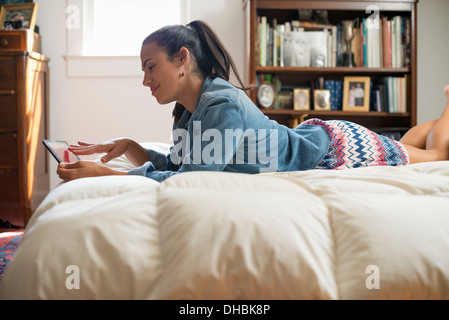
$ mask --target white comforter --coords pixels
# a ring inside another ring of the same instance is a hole
[[[183,173],[160,183],[138,176],[124,176],[89,178],[62,184],[50,193],[30,220],[21,245],[9,266],[0,285],[0,299],[449,299],[449,162],[435,162],[403,167],[375,167],[336,171],[311,171],[254,175],[205,172]],[[115,162],[119,167],[125,163]]]

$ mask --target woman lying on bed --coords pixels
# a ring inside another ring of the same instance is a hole
[[[116,171],[91,161],[82,161],[60,164],[57,171],[61,179],[67,181],[84,177],[127,174],[141,175],[160,181],[179,173],[191,171],[222,171],[248,173],[275,171],[290,171],[314,169],[338,169],[380,165],[398,166],[427,161],[449,160],[449,103],[440,119],[419,125],[409,130],[400,142],[389,139],[354,123],[336,120],[324,121],[317,119],[307,120],[292,130],[268,119],[248,97],[243,90],[253,89],[243,85],[232,59],[215,34],[204,22],[194,21],[185,26],[177,25],[164,27],[148,36],[142,44],[141,61],[144,74],[143,85],[149,87],[160,105],[175,102],[173,134],[174,144],[169,155],[145,149],[132,140],[124,138],[97,144],[80,143],[69,148],[74,154],[82,155],[105,153],[101,161],[105,163],[124,154],[136,167],[126,173]],[[242,88],[236,88],[228,82],[231,67]],[[444,90],[449,100],[449,85]]]

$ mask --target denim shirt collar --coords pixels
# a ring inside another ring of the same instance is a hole
[[[188,127],[189,121],[192,115],[186,108],[179,120],[178,123],[173,125],[173,130],[178,129],[186,129],[187,131]],[[211,84],[212,80],[209,76],[207,76],[204,81],[197,101],[193,114],[197,113],[198,108],[200,104],[202,95],[206,91],[210,84]]]
[[[194,111],[192,115],[195,115],[201,112],[202,99],[203,95],[211,84],[213,80],[208,76],[207,76],[204,81],[198,98]]]
[[[179,123],[173,124],[173,130],[180,129],[188,129],[188,125],[191,115],[191,113],[186,109],[185,109],[178,122]]]

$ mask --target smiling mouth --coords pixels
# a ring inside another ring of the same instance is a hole
[[[155,93],[159,88],[159,86],[155,86],[157,87],[151,87],[151,90],[153,96]]]

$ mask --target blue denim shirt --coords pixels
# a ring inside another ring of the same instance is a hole
[[[193,171],[221,171],[247,173],[306,170],[315,168],[318,163],[326,154],[331,140],[323,127],[315,125],[304,124],[292,129],[267,118],[242,90],[236,88],[226,81],[220,78],[213,79],[207,78],[203,84],[199,99],[192,115],[187,109],[173,129],[174,146],[171,148],[169,156],[152,150],[148,150],[149,160],[143,165],[129,171],[130,175],[142,175],[160,181],[178,173]]]

